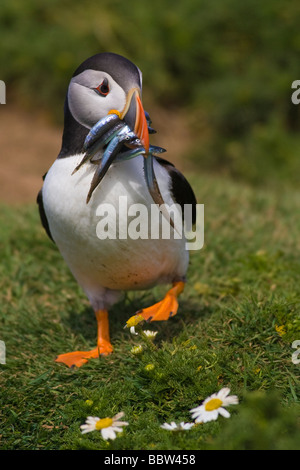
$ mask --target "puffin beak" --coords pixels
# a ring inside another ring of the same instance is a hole
[[[145,112],[141,101],[140,94],[140,90],[137,88],[133,88],[128,92],[126,104],[122,113],[121,112],[121,117],[137,136],[141,142],[146,151],[146,157],[149,151],[149,137],[148,124],[146,120]]]

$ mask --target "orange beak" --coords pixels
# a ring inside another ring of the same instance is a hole
[[[148,154],[149,150],[149,137],[148,126],[145,115],[144,108],[143,108],[141,100],[138,94],[136,94],[136,120],[134,130],[134,132],[140,140],[142,142],[147,154]]]
[[[127,100],[124,108],[121,114],[121,119],[124,119],[128,125],[133,131],[139,139],[143,145],[146,151],[146,156],[149,151],[149,138],[148,125],[146,119],[145,113],[140,97],[140,90],[137,88],[132,88],[129,92],[127,96]]]

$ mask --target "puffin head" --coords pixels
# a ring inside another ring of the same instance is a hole
[[[71,79],[68,89],[65,104],[65,122],[62,145],[58,158],[62,158],[82,152],[89,131],[104,118],[111,114],[116,115],[130,128],[141,143],[144,149],[144,169],[145,179],[150,193],[155,203],[164,206],[164,202],[154,173],[152,152],[150,152],[148,124],[141,100],[142,84],[142,74],[138,67],[124,57],[114,53],[99,53],[85,60],[75,71]],[[104,154],[94,174],[87,198],[88,203],[94,190],[100,183],[116,155],[115,152]],[[86,160],[88,152],[74,170],[72,174],[76,172]],[[173,221],[165,214],[170,223],[174,227]],[[161,152],[166,150],[157,147]]]
[[[83,126],[87,131],[93,127],[99,120],[112,113],[117,114],[121,120],[123,120],[138,137],[147,151],[149,148],[149,138],[148,127],[144,111],[141,100],[142,84],[142,76],[141,72],[137,66],[127,59],[115,53],[99,53],[85,60],[76,70],[73,75],[68,88],[67,96],[67,100],[69,111],[76,122]]]

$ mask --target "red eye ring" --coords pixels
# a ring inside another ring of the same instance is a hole
[[[110,91],[108,82],[107,78],[104,78],[104,79],[100,85],[98,87],[94,88],[95,91],[102,96],[107,96],[109,92]]]

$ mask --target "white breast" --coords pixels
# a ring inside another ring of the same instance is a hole
[[[132,220],[128,215],[119,210],[119,196],[127,197],[128,208],[133,204],[142,204],[150,208],[153,201],[146,187],[143,172],[143,157],[139,156],[131,160],[117,163],[111,166],[101,183],[95,190],[89,203],[86,205],[86,198],[96,166],[89,163],[84,165],[74,175],[70,174],[82,159],[82,155],[77,155],[56,160],[47,174],[43,188],[43,202],[51,233],[61,253],[76,279],[85,291],[91,301],[109,290],[127,290],[146,289],[158,283],[168,283],[184,277],[188,266],[188,253],[185,249],[185,239],[134,239],[129,238],[120,240],[118,236],[114,239],[101,240],[97,235],[97,226],[102,219],[99,215],[99,208],[103,204],[108,204],[115,208],[117,220],[121,223]],[[173,205],[169,190],[170,178],[167,171],[155,161],[155,172],[162,195],[166,204]]]

